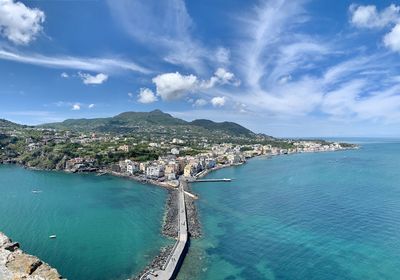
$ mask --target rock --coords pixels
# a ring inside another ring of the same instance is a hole
[[[20,249],[18,243],[14,242],[2,233],[0,231],[0,280],[53,280],[62,279],[62,278],[56,269],[50,267],[50,266],[34,256],[26,254]]]
[[[56,269],[50,267],[48,264],[44,263],[36,269],[32,274],[32,276],[42,277],[43,279],[50,280],[57,280],[62,278],[61,276]]]
[[[7,236],[0,232],[0,247],[1,249],[4,245],[12,242],[11,239],[10,240]]]
[[[41,261],[36,257],[30,255],[24,254],[22,252],[19,254],[14,254],[12,258],[6,263],[6,267],[13,272],[20,273],[24,273],[30,275],[40,266],[42,265],[42,261]]]
[[[161,270],[166,262],[172,250],[173,246],[172,244],[171,246],[163,247],[161,248],[160,252],[152,261],[149,265],[147,265],[145,269],[135,277],[134,277],[129,280],[140,280],[142,275],[151,270],[155,271],[157,270]]]
[[[188,196],[185,197],[185,202],[187,214],[188,230],[191,238],[200,238],[201,236],[201,226],[197,209],[196,203],[194,199]],[[192,193],[192,190],[190,184],[185,184],[184,187],[185,191]]]
[[[7,244],[4,247],[4,249],[9,251],[13,252],[18,249],[19,249],[19,243],[17,242],[11,242]]]
[[[178,234],[178,205],[177,203],[178,199],[177,194],[178,194],[176,190],[170,190],[169,193],[166,203],[166,210],[162,232],[164,235],[169,237],[176,238]]]

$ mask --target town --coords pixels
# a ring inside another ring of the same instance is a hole
[[[218,133],[206,135],[190,135],[181,134],[179,138],[173,133],[156,134],[154,128],[146,133],[133,133],[127,134],[92,132],[80,132],[48,128],[20,126],[9,122],[4,122],[0,128],[0,163],[15,163],[31,168],[50,170],[60,170],[68,172],[98,172],[99,175],[106,174],[129,177],[139,181],[151,183],[166,187],[177,186],[177,181],[181,175],[190,180],[206,174],[212,170],[245,163],[247,159],[257,156],[269,156],[308,152],[334,151],[354,147],[349,144],[319,140],[302,140],[278,139],[264,136],[246,137],[231,137],[231,141],[227,142],[223,137],[215,137]]]

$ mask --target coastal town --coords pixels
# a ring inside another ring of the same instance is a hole
[[[208,151],[194,156],[179,156],[180,149],[173,147],[168,154],[161,156],[156,160],[150,161],[140,162],[129,159],[119,161],[118,164],[112,164],[107,168],[98,171],[102,172],[131,177],[138,180],[157,184],[163,186],[177,186],[177,179],[182,176],[189,180],[202,176],[213,170],[225,167],[239,165],[245,163],[247,159],[258,156],[267,156],[286,155],[295,153],[335,151],[345,149],[340,143],[320,143],[309,141],[299,141],[292,143],[295,148],[283,149],[269,145],[262,145],[258,144],[250,145],[236,145],[228,143],[213,145],[210,146]],[[66,170],[75,172],[81,169],[85,170],[91,166],[93,159],[89,158],[75,158],[67,161]],[[129,145],[119,146],[118,149],[129,150]]]
[[[238,143],[216,143],[204,136],[199,139],[161,137],[150,139],[136,135],[114,135],[106,133],[79,133],[71,131],[59,131],[55,129],[32,128],[16,129],[0,128],[0,162],[5,163],[16,163],[31,168],[55,170],[61,170],[67,172],[96,172],[100,175],[105,174],[128,177],[139,181],[152,183],[165,187],[177,187],[177,181],[181,176],[190,179],[204,175],[211,170],[229,166],[243,164],[249,159],[256,156],[267,156],[284,155],[296,153],[333,151],[345,149],[353,146],[347,144],[317,140],[307,140],[261,139],[258,144],[243,140]]]
[[[123,177],[168,189],[168,197],[165,206],[165,212],[162,230],[163,235],[177,240],[174,246],[163,247],[153,260],[135,279],[169,279],[177,273],[186,253],[189,238],[197,238],[201,236],[201,227],[195,202],[198,198],[191,190],[190,182],[198,181],[213,170],[244,164],[250,158],[262,156],[267,157],[299,153],[326,152],[342,150],[357,147],[351,144],[317,140],[279,139],[264,135],[255,134],[242,128],[241,133],[236,134],[237,124],[233,130],[216,130],[193,127],[183,127],[156,125],[140,128],[141,133],[127,132],[80,131],[73,129],[23,126],[6,121],[0,121],[0,164],[17,164],[30,169],[63,171],[70,173],[93,173],[98,176],[109,175]],[[221,181],[231,181],[227,177]]]

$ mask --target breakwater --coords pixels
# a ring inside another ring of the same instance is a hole
[[[181,180],[177,190],[177,195],[176,199],[177,205],[177,229],[178,231],[177,240],[161,269],[156,270],[152,269],[146,271],[141,275],[139,279],[147,280],[158,279],[165,280],[174,279],[178,272],[186,254],[189,238],[188,225],[187,220],[185,199],[185,195],[184,191],[187,184],[187,181]]]

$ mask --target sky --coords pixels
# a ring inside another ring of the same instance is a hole
[[[0,117],[24,124],[36,124],[59,121],[69,118],[109,117],[125,111],[148,111],[159,109],[186,120],[204,118],[216,121],[234,121],[258,132],[280,137],[335,137],[359,136],[400,137],[400,4],[390,1],[366,1],[328,0],[324,1],[290,0],[145,0],[0,0]]]

